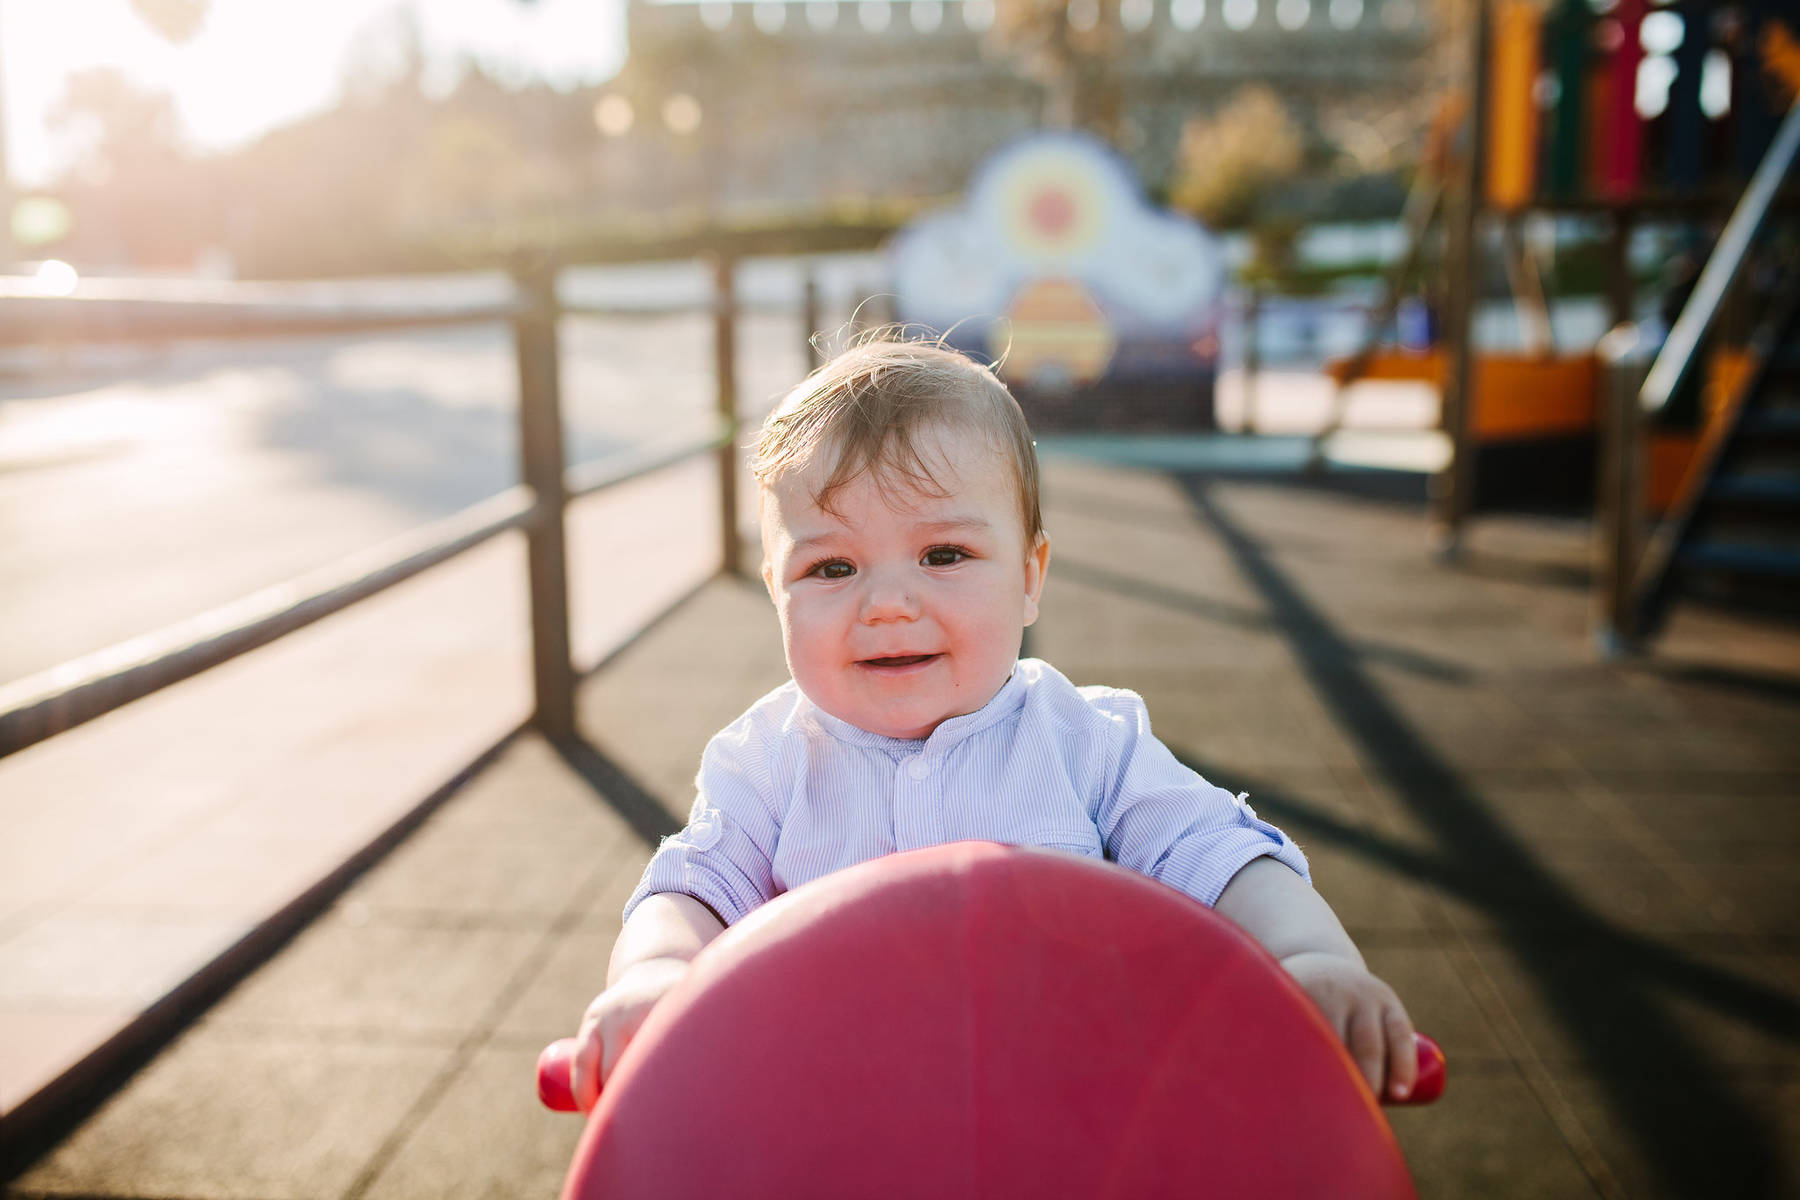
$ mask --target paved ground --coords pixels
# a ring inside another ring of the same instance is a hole
[[[1445,568],[1426,556],[1419,496],[1365,476],[1320,489],[1288,480],[1168,475],[1056,459],[1047,470],[1047,519],[1058,541],[1037,651],[1076,679],[1136,687],[1176,753],[1289,828],[1311,855],[1319,888],[1452,1059],[1451,1093],[1436,1107],[1394,1115],[1423,1196],[1781,1196],[1800,1192],[1800,922],[1792,875],[1800,850],[1800,632],[1693,609],[1682,611],[1653,659],[1613,666],[1594,661],[1587,642],[1586,530],[1579,522],[1501,517],[1477,523],[1465,563]],[[758,589],[724,580],[708,586],[591,680],[583,692],[582,742],[563,747],[521,737],[261,970],[249,977],[9,1187],[8,1197],[479,1197],[553,1195],[577,1135],[575,1122],[536,1109],[530,1067],[540,1045],[568,1032],[601,978],[620,905],[658,832],[682,810],[704,738],[783,675],[772,618]]]

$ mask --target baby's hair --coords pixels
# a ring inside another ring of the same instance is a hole
[[[831,498],[865,472],[872,472],[883,489],[897,483],[939,498],[948,494],[919,447],[920,431],[943,426],[987,436],[1011,461],[1027,548],[1035,544],[1042,531],[1036,451],[1026,420],[1015,399],[990,369],[937,340],[906,340],[891,329],[879,331],[823,364],[784,397],[763,424],[750,465],[762,488],[807,465],[820,453],[835,454],[835,466],[812,499],[822,510],[835,513]]]

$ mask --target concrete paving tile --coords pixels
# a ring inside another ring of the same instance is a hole
[[[1645,1200],[1675,1200],[1698,1195],[1729,1200],[1768,1200],[1800,1194],[1800,1078],[1794,1075],[1727,1074],[1722,1080],[1733,1100],[1732,1127],[1720,1128],[1719,1115],[1696,1109],[1692,1095],[1653,1077],[1634,1082],[1634,1104],[1661,1118],[1658,1124],[1674,1132],[1652,1152],[1620,1112],[1613,1085],[1587,1074],[1562,1080],[1559,1087],[1627,1195]]]
[[[139,846],[166,835],[166,829],[198,818],[229,801],[229,785],[205,779],[199,770],[162,781],[152,775],[145,783],[150,792],[117,786],[116,754],[68,755],[48,741],[0,760],[0,824],[8,833],[0,843],[0,922],[13,919],[33,908],[61,899],[130,864]],[[58,797],[57,803],[44,803],[46,796]]]
[[[1589,843],[1596,845],[1617,840],[1621,833],[1607,818],[1568,787],[1554,787],[1542,790],[1478,784],[1470,790],[1480,799],[1482,811],[1521,842],[1534,846],[1542,842]]]
[[[1583,769],[1600,783],[1625,795],[1658,800],[1667,800],[1690,796],[1732,796],[1758,800],[1785,800],[1800,794],[1800,770],[1736,768],[1732,767],[1664,770],[1640,765],[1583,765]]]
[[[1639,731],[1612,731],[1596,730],[1583,736],[1566,736],[1559,740],[1573,760],[1592,770],[1654,771],[1663,773],[1744,771],[1761,773],[1792,770],[1792,756],[1787,749],[1766,742],[1739,738],[1726,743],[1716,736],[1686,728],[1648,736]]]
[[[412,928],[376,921],[358,926],[355,910],[335,909],[224,999],[206,1019],[211,1024],[302,1030],[357,1030],[456,1038],[475,1029],[545,935],[538,929]]]
[[[86,1007],[144,1006],[160,998],[242,938],[251,928],[247,919],[168,918],[157,913],[71,910],[57,913],[0,943],[0,1007],[47,1003]]]
[[[1367,788],[1360,787],[1354,792],[1343,785],[1347,773],[1338,768],[1289,765],[1266,774],[1243,774],[1220,771],[1204,761],[1197,761],[1204,774],[1215,783],[1235,792],[1245,791],[1259,815],[1279,825],[1292,824],[1288,832],[1297,838],[1309,835],[1307,822],[1311,821],[1323,828],[1343,828],[1349,830],[1380,830],[1384,836],[1391,835],[1385,812],[1372,802]]]
[[[621,927],[621,916],[624,905],[641,879],[651,855],[650,848],[641,846],[620,855],[615,873],[594,897],[583,913],[580,922],[582,928],[607,932],[609,936],[616,936]]]
[[[1374,863],[1350,850],[1302,839],[1301,845],[1308,858],[1314,888],[1330,905],[1353,938],[1380,931],[1425,931],[1428,927],[1425,913],[1431,889],[1378,863]]]
[[[180,838],[142,852],[140,857],[82,896],[82,905],[118,909],[149,909],[171,913],[225,916],[235,914],[252,921],[276,911],[370,843],[380,830],[345,826],[315,813],[280,816],[226,812],[197,825]]]
[[[1656,778],[1629,777],[1595,784],[1613,805],[1628,811],[1632,820],[1682,856],[1702,860],[1754,855],[1757,847],[1791,861],[1800,844],[1800,806],[1793,802],[1800,793],[1800,776],[1792,779],[1794,790],[1761,787],[1757,777],[1748,777],[1740,788],[1730,776],[1713,774],[1690,781],[1692,786],[1665,791]]]
[[[409,1129],[407,1137],[364,1194],[370,1200],[493,1200],[498,1197],[549,1197],[558,1194],[584,1124],[580,1116],[551,1112],[539,1106],[535,1091],[536,1046],[487,1046],[473,1055],[436,1100],[424,1117]]]
[[[617,931],[580,926],[558,934],[551,953],[537,974],[529,981],[495,1026],[495,1034],[513,1041],[532,1042],[541,1047],[556,1039],[573,1035],[588,1004],[605,988],[607,969]]]
[[[693,780],[706,742],[759,698],[788,679],[774,612],[759,583],[739,581],[714,584],[696,595],[676,620],[649,631],[604,671],[584,685],[579,700],[579,724],[592,747],[631,778],[673,816],[684,820],[693,798]]]
[[[1644,1072],[1655,1076],[1657,1048],[1639,1043],[1646,1030],[1661,1030],[1665,1039],[1678,1038],[1708,1062],[1734,1067],[1800,1071],[1800,1047],[1781,1026],[1780,1007],[1800,1004],[1800,995],[1769,956],[1750,952],[1714,950],[1692,945],[1671,951],[1665,960],[1623,960],[1597,955],[1589,948],[1536,949],[1529,959],[1498,943],[1472,942],[1482,969],[1538,1057],[1558,1071],[1641,1062]]]
[[[620,910],[640,879],[649,851],[627,849],[615,856],[609,878],[596,890],[578,922],[553,934],[553,942],[546,958],[496,1025],[498,1034],[546,1043],[555,1038],[572,1034],[586,1005],[603,987],[613,944],[621,928]]]
[[[56,1149],[15,1182],[19,1193],[51,1196],[183,1197],[198,1200],[313,1200],[342,1196],[447,1061],[449,1047],[328,1041],[295,1036],[242,1040],[189,1035],[153,1062]]]
[[[618,817],[599,794],[540,736],[526,733],[504,748],[490,769],[472,779],[431,816],[430,827],[490,827],[520,825],[547,825],[575,833],[597,834],[620,827]]]
[[[1734,925],[1742,923],[1763,934],[1790,939],[1800,935],[1800,888],[1796,884],[1796,872],[1791,858],[1787,861],[1733,862],[1710,874],[1711,882],[1730,904],[1731,921]]]
[[[1442,1099],[1426,1107],[1384,1109],[1406,1158],[1421,1200],[1518,1200],[1588,1200],[1600,1194],[1529,1087],[1508,1066],[1496,1070],[1455,1074]]]
[[[570,829],[544,822],[486,825],[427,823],[372,872],[345,893],[340,905],[360,905],[373,915],[395,912],[428,912],[490,918],[529,916],[551,918],[567,909],[620,839],[629,836],[617,817],[605,822],[582,822],[583,829]]]
[[[1552,893],[1532,878],[1500,875],[1484,877],[1470,873],[1473,890],[1467,893],[1445,892],[1445,907],[1454,923],[1465,932],[1484,933],[1499,929],[1538,930],[1549,936],[1568,922],[1570,903],[1618,927],[1646,937],[1704,935],[1720,931],[1717,916],[1691,900],[1660,867],[1644,859],[1634,846],[1621,839],[1536,845],[1533,857],[1559,889]]]
[[[95,1006],[0,1004],[0,1118],[71,1068],[142,1010],[140,1005]]]
[[[1394,988],[1417,1028],[1443,1046],[1453,1079],[1460,1070],[1485,1070],[1506,1059],[1505,1047],[1481,1011],[1449,955],[1433,944],[1402,944],[1376,937],[1364,938],[1358,945],[1370,970]]]

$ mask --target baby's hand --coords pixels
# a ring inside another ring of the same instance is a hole
[[[1372,1090],[1381,1096],[1385,1069],[1386,1095],[1397,1102],[1409,1097],[1417,1075],[1417,1058],[1411,1021],[1393,990],[1353,960],[1325,952],[1311,951],[1291,955],[1280,962],[1313,1000],[1340,1037]]]
[[[611,1076],[620,1056],[659,999],[677,984],[691,965],[683,959],[659,958],[644,961],[630,968],[587,1007],[577,1037],[578,1047],[571,1061],[571,1091],[580,1110],[585,1113],[596,1105],[603,1081]]]

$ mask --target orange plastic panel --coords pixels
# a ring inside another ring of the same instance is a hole
[[[1596,429],[1598,368],[1595,357],[1543,358],[1488,354],[1476,359],[1473,384],[1474,408],[1471,429],[1477,443],[1587,433]]]
[[[1486,182],[1489,203],[1502,211],[1517,211],[1533,201],[1538,153],[1538,107],[1534,92],[1540,68],[1542,9],[1534,0],[1499,0],[1492,12],[1493,37],[1490,58],[1490,93],[1487,136],[1488,146]]]

